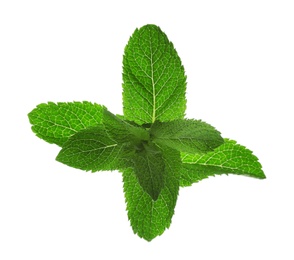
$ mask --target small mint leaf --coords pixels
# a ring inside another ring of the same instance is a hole
[[[163,144],[182,152],[193,153],[204,153],[210,151],[223,144],[223,140],[219,132],[215,128],[208,124],[200,120],[188,119],[181,119],[168,122],[155,122],[152,126],[151,131],[151,135],[154,142],[159,144]]]
[[[46,104],[40,104],[28,114],[29,119],[32,126],[32,131],[40,138],[50,143],[53,143],[61,146],[73,135],[79,131],[88,127],[94,126],[98,124],[101,124],[104,107],[97,104],[84,101],[85,102],[71,102],[67,103],[63,102],[57,103],[49,102]]]
[[[157,200],[159,195],[161,191],[164,186],[164,169],[165,167],[161,152],[154,144],[142,142],[139,148],[134,157],[134,171],[143,190],[149,194],[153,200]]]
[[[103,125],[98,125],[95,127],[89,128],[81,131],[77,133],[70,137],[68,141],[64,143],[62,149],[57,156],[56,160],[65,164],[69,166],[83,170],[95,172],[101,170],[113,170],[117,169],[121,167],[123,162],[121,155],[123,155],[123,150],[124,146],[116,142],[116,141],[109,137]]]
[[[183,165],[181,172],[180,185],[184,187],[185,186],[189,186],[196,182],[208,177],[220,174],[229,174],[229,173],[248,176],[257,178],[262,179],[266,178],[258,159],[249,149],[236,143],[236,141],[225,139],[225,143],[217,148],[213,151],[203,155],[195,154],[181,153]]]
[[[186,76],[180,59],[173,45],[168,39],[165,33],[156,25],[146,25],[139,29],[136,29],[125,48],[123,60],[123,99],[124,115],[126,120],[134,121],[139,124],[152,123],[157,120],[164,121],[168,121],[185,117],[184,116],[186,105],[185,93],[186,89]]]

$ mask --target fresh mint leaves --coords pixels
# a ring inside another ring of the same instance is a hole
[[[251,151],[232,140],[222,138],[219,132],[212,126],[200,120],[188,119],[184,118],[186,106],[185,94],[186,90],[186,76],[180,59],[173,45],[159,27],[152,25],[147,25],[135,30],[126,47],[123,59],[123,100],[124,116],[117,116],[108,111],[104,106],[87,102],[52,103],[40,104],[28,114],[32,129],[38,137],[48,142],[61,146],[61,150],[57,156],[56,160],[74,168],[92,172],[108,170],[118,170],[122,172],[128,215],[134,233],[148,241],[163,233],[165,229],[170,226],[180,187],[188,186],[210,176],[229,173],[248,176],[262,179],[265,178],[261,165]]]

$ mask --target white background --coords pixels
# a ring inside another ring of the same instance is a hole
[[[294,217],[293,126],[294,48],[294,15],[293,1],[183,1],[32,1],[4,1],[0,2],[0,66],[1,116],[0,229],[0,259],[43,259],[81,259],[85,260],[100,259],[218,259],[233,260],[277,259],[294,260]],[[222,132],[222,136],[231,138],[253,150],[262,163],[267,179],[261,180],[232,175],[210,178],[188,188],[181,189],[172,226],[162,235],[149,243],[134,235],[127,218],[123,193],[121,173],[115,172],[100,172],[93,174],[70,168],[55,161],[59,148],[36,138],[31,131],[27,115],[37,104],[49,101],[81,101],[86,100],[103,104],[114,113],[122,113],[121,94],[122,55],[124,47],[135,28],[149,23],[158,24],[174,44],[183,62],[188,79],[187,94],[187,117],[201,119],[213,125]]]

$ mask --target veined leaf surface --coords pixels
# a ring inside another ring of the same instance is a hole
[[[152,123],[157,120],[162,121],[168,121],[184,117],[186,106],[185,92],[186,90],[186,78],[181,61],[173,45],[159,27],[154,25],[146,25],[139,29],[135,30],[126,47],[123,60],[123,99],[124,115],[127,120],[134,121],[139,124]]]

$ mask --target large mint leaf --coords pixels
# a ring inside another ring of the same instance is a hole
[[[129,220],[133,229],[134,233],[148,241],[150,241],[157,236],[162,234],[166,228],[170,227],[172,216],[173,216],[178,194],[179,186],[179,175],[181,164],[179,152],[169,149],[171,148],[164,148],[162,152],[165,165],[165,186],[161,191],[157,200],[155,201],[143,190],[133,169],[129,168],[122,171],[123,175],[124,189],[127,206]]]
[[[73,135],[79,131],[88,127],[94,126],[101,123],[104,107],[97,104],[93,104],[89,102],[72,102],[68,103],[62,102],[56,104],[52,102],[48,102],[48,104],[40,104],[28,114],[29,119],[32,126],[32,131],[35,132],[38,137],[50,143],[54,143],[61,146]]]
[[[161,151],[152,143],[143,142],[136,153],[134,157],[134,170],[140,184],[144,191],[150,195],[153,200],[157,200],[159,195],[161,191],[164,186],[164,173],[165,166]]]
[[[183,166],[181,172],[180,184],[182,187],[192,185],[192,184],[210,176],[221,174],[228,174],[230,173],[240,175],[244,175],[248,176],[262,179],[266,178],[257,157],[247,148],[236,143],[236,141],[225,139],[225,143],[217,148],[213,151],[203,155],[198,154],[194,154],[182,153],[182,158]]]
[[[201,153],[211,151],[215,148],[223,144],[223,140],[219,132],[215,128],[208,124],[200,120],[186,119],[181,119],[168,122],[155,122],[152,126],[151,131],[151,135],[154,142],[159,144],[163,144],[182,152],[193,153]]]
[[[159,27],[154,25],[147,25],[135,30],[126,47],[123,59],[123,99],[124,115],[126,120],[134,121],[139,124],[152,123],[157,120],[166,121],[183,118],[186,107],[185,93],[186,89],[186,78],[181,61],[173,45]]]
[[[95,172],[101,170],[114,170],[123,167],[123,156],[127,156],[124,152],[124,144],[121,144],[109,137],[103,125],[97,125],[96,127],[92,127],[81,131],[75,134],[69,138],[69,140],[64,143],[62,149],[57,156],[56,160],[65,164],[69,166],[83,170]]]

